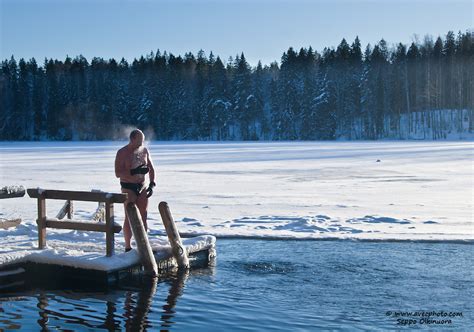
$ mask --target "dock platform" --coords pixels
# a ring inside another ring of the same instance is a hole
[[[143,269],[138,253],[135,249],[108,257],[101,253],[83,252],[70,248],[66,250],[44,249],[40,250],[32,248],[13,258],[6,253],[0,252],[0,291],[9,290],[26,285],[39,286],[53,282],[57,285],[69,284],[96,285],[108,285],[116,283],[130,275],[142,273]],[[216,255],[215,246],[215,237],[206,235],[183,239],[183,244],[188,254],[191,269],[206,267],[213,264]],[[163,275],[176,268],[177,264],[172,254],[171,248],[165,237],[155,237],[150,241],[153,249],[153,254],[157,264],[159,275]]]
[[[129,218],[136,249],[119,253],[115,253],[115,234],[121,232],[122,226],[115,222],[114,211],[114,204],[127,202],[127,195],[122,193],[108,193],[97,190],[87,191],[51,190],[31,188],[27,190],[29,197],[37,199],[37,228],[32,224],[16,226],[13,230],[5,231],[3,235],[3,245],[0,249],[0,291],[26,283],[31,284],[40,284],[44,281],[54,281],[57,285],[67,281],[92,283],[96,285],[117,282],[125,276],[143,271],[144,275],[155,277],[174,268],[183,269],[206,266],[212,263],[215,256],[215,236],[205,235],[185,239],[181,239],[167,203],[162,201],[158,206],[165,228],[167,237],[159,236],[149,237],[136,204],[132,202],[126,203],[126,212]],[[98,207],[91,220],[74,220],[73,201],[98,202]],[[46,215],[46,200],[66,200],[63,206],[54,219]],[[56,229],[54,233],[50,232],[47,244],[47,229]],[[104,238],[100,233],[105,233],[105,256],[103,252]],[[38,240],[37,244],[32,240],[35,236]]]

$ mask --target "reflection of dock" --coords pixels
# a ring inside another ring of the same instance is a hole
[[[196,274],[213,274],[213,267],[203,269],[174,271],[166,274],[164,278],[151,278],[144,275],[132,275],[121,281],[115,286],[109,288],[104,293],[104,288],[95,287],[78,291],[74,288],[58,290],[46,290],[26,292],[22,292],[20,296],[32,296],[36,298],[38,311],[37,327],[42,330],[57,329],[66,329],[81,330],[85,328],[90,329],[121,330],[131,331],[160,330],[170,330],[176,322],[176,306],[185,289],[186,282]],[[21,329],[22,325],[17,325],[17,329]],[[8,317],[5,322],[10,323]],[[11,324],[15,323],[11,317]]]
[[[156,238],[149,240],[135,204],[129,202],[127,209],[136,243],[136,250],[116,254],[114,248],[114,234],[121,231],[121,226],[114,222],[114,203],[124,203],[127,198],[126,194],[114,194],[96,191],[92,192],[85,192],[33,189],[28,189],[29,196],[37,199],[38,213],[38,249],[32,248],[15,252],[13,257],[7,250],[5,256],[0,252],[0,290],[17,286],[23,281],[28,285],[34,285],[52,283],[59,285],[70,282],[107,284],[116,282],[131,274],[143,272],[152,276],[156,276],[175,268],[183,269],[208,266],[215,255],[215,236],[200,236],[181,240],[166,203],[162,202],[159,206],[167,208],[159,210],[168,233],[168,238]],[[73,236],[69,248],[56,250],[46,247],[46,228],[70,229],[74,231],[105,232],[106,255],[98,252],[85,252],[80,249],[81,243],[75,244]],[[105,222],[98,222],[94,220],[73,220],[72,200],[80,201],[99,202],[99,209],[105,209]],[[46,213],[46,199],[66,200],[65,205],[55,218],[47,218]]]
[[[185,283],[189,276],[189,271],[184,270],[182,271],[178,271],[177,275],[171,279],[171,283],[168,296],[166,299],[166,304],[163,305],[163,312],[161,318],[161,328],[170,328],[173,323],[173,318],[175,313],[174,309],[177,303],[177,299],[181,296],[184,288]]]
[[[157,288],[157,280],[152,278],[147,278],[142,284],[141,288],[137,295],[135,304],[132,298],[133,292],[129,291],[126,293],[125,308],[125,312],[124,316],[128,318],[125,323],[125,327],[127,331],[145,331],[149,327],[151,327],[147,323],[147,317],[150,311],[154,298]]]

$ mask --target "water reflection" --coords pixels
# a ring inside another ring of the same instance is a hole
[[[115,319],[115,316],[117,311],[115,302],[107,301],[106,308],[106,319],[103,328],[110,330],[108,331],[115,330],[120,330],[120,323],[119,321]]]
[[[48,320],[49,322],[48,314],[46,309],[48,305],[48,299],[44,292],[40,292],[38,296],[37,297],[38,300],[37,307],[39,310],[39,314],[40,318],[37,320],[38,324],[42,329],[43,330],[47,330]]]
[[[135,276],[123,281],[116,287],[107,289],[101,288],[92,289],[46,290],[39,290],[24,291],[22,295],[22,301],[33,301],[34,311],[31,306],[20,306],[19,310],[15,312],[18,316],[13,320],[12,312],[0,321],[0,329],[7,327],[18,326],[22,323],[28,325],[35,324],[40,330],[89,328],[113,331],[118,330],[137,331],[156,330],[154,329],[170,330],[176,322],[176,308],[179,298],[183,295],[186,283],[190,277],[198,278],[212,276],[215,272],[213,267],[188,271],[174,271],[159,279],[140,276]],[[8,297],[0,297],[0,303],[8,301]],[[161,297],[156,293],[161,293]]]
[[[125,325],[126,331],[143,331],[152,326],[151,325],[148,319],[148,314],[150,310],[157,287],[158,279],[154,278],[144,278],[142,282],[141,288],[139,292],[131,291],[127,291],[125,294],[124,316],[126,317]]]
[[[172,275],[161,278],[155,288],[145,280],[125,281],[115,287],[89,289],[74,287],[65,288],[55,283],[56,290],[45,287],[19,292],[0,293],[0,330],[18,329],[28,331],[43,330],[120,330],[133,329],[153,331],[166,330],[178,331],[199,330],[205,331],[216,330],[288,331],[299,330],[397,330],[397,321],[385,315],[387,310],[400,309],[401,304],[408,309],[443,310],[464,311],[464,317],[453,320],[452,329],[474,331],[474,320],[468,315],[472,311],[472,271],[465,266],[472,266],[472,245],[420,243],[378,243],[343,241],[246,241],[222,240],[218,270],[208,269],[191,270],[189,275]],[[427,296],[435,304],[427,307]]]
[[[163,308],[163,313],[161,316],[161,324],[162,328],[170,328],[174,322],[172,320],[175,314],[174,309],[177,303],[177,299],[181,296],[184,288],[185,283],[189,276],[189,270],[184,270],[182,271],[178,271],[175,276],[171,279],[171,283],[166,301],[162,308]]]

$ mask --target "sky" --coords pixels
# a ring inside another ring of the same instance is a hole
[[[425,35],[445,36],[448,31],[463,32],[474,28],[474,0],[296,0],[173,0],[0,0],[1,37],[0,42],[0,61],[12,57],[29,59],[33,57],[41,64],[45,57],[62,60],[68,55],[73,58],[81,54],[89,60],[96,57],[132,60],[158,50],[170,52],[176,55],[183,55],[187,52],[197,53],[202,48],[207,56],[211,51],[225,62],[231,57],[242,52],[253,67],[260,59],[264,65],[281,59],[281,55],[290,47],[297,49],[311,46],[320,53],[326,47],[336,47],[344,37],[350,44],[358,35],[363,46],[376,43],[383,38],[391,45],[400,42],[407,44],[417,39],[422,41]]]

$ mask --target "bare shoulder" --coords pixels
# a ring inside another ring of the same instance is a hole
[[[116,156],[119,158],[124,156],[127,152],[126,147],[125,145],[124,147],[120,148],[117,152]]]
[[[148,151],[147,147],[143,146],[139,149],[141,149],[141,154],[147,157],[151,156],[150,155],[149,150]]]
[[[121,154],[126,153],[127,149],[127,145],[124,146],[118,150],[118,153],[123,153]]]

